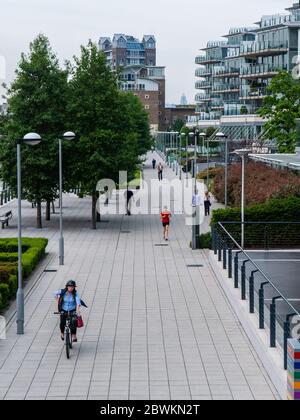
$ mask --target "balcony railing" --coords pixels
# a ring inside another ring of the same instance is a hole
[[[235,68],[231,67],[230,68],[226,68],[222,70],[215,70],[213,74],[213,77],[217,78],[234,77],[238,77],[240,73],[240,69],[239,68]]]
[[[246,42],[241,44],[240,49],[240,55],[243,56],[262,56],[279,55],[283,53],[288,51],[288,42],[279,43],[275,43],[268,41],[264,41],[266,42]]]
[[[210,89],[212,88],[211,84],[207,81],[197,81],[195,84],[195,88],[198,89]]]
[[[232,93],[238,92],[240,88],[240,84],[238,83],[227,83],[229,84],[225,84],[213,85],[212,90],[212,92],[220,93],[225,92],[234,92]]]
[[[206,62],[206,56],[200,55],[202,56],[196,56],[195,61],[196,64],[202,64],[205,60]]]
[[[198,77],[208,77],[212,75],[212,72],[210,70],[201,68],[197,68],[195,71],[195,76]]]
[[[275,67],[271,65],[266,65],[262,64],[260,65],[251,65],[245,66],[241,68],[240,77],[243,78],[266,78],[275,76],[279,71],[278,67]],[[287,66],[285,65],[279,70],[287,70]]]
[[[195,101],[200,102],[204,102],[209,101],[211,100],[211,96],[210,95],[200,94],[201,93],[195,95]]]
[[[240,99],[252,99],[254,100],[259,99],[263,99],[268,93],[266,87],[260,88],[262,87],[256,87],[258,88],[251,87],[253,88],[246,88],[241,90],[240,95]]]

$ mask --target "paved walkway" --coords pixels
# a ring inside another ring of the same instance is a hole
[[[173,216],[169,246],[160,248],[162,232],[158,216],[105,216],[106,223],[100,223],[97,232],[90,229],[90,200],[67,196],[64,203],[66,259],[64,268],[57,265],[58,231],[58,215],[54,215],[52,222],[46,222],[43,232],[34,229],[35,215],[29,204],[24,203],[24,235],[49,237],[48,255],[38,268],[26,286],[26,323],[24,336],[17,336],[13,307],[6,313],[9,322],[6,340],[0,340],[0,399],[276,399],[277,395],[268,377],[210,269],[206,253],[202,251],[191,251],[189,244],[191,229],[185,225],[183,216]],[[56,307],[51,292],[62,287],[66,280],[76,278],[82,296],[90,308],[82,311],[86,326],[78,333],[79,341],[71,352],[71,358],[67,361],[58,330],[58,320],[53,314]],[[10,229],[1,231],[2,236],[16,236],[16,216]],[[148,164],[144,171],[145,180],[157,175]],[[164,176],[173,177],[173,172],[166,168]],[[202,264],[204,267],[188,267],[187,264]],[[43,272],[46,266],[58,272]]]

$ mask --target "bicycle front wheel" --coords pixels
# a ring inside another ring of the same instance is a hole
[[[66,354],[66,355],[69,360],[70,356],[70,333],[68,332],[66,332],[65,337]]]

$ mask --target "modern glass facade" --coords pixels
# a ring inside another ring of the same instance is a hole
[[[293,58],[298,55],[298,44],[300,29],[300,7],[298,2],[288,9],[285,14],[262,17],[255,27],[232,28],[224,37],[227,41],[208,42],[203,54],[196,57],[196,63],[200,66],[196,70],[196,89],[200,89],[200,93],[196,94],[197,112],[200,120],[216,119],[222,116],[255,114],[262,103],[263,98],[267,95],[267,88],[272,78],[282,70],[292,71],[293,64]]]

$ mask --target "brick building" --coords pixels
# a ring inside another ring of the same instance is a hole
[[[103,51],[106,56],[108,64],[113,68],[122,68],[119,84],[120,89],[124,91],[132,91],[135,95],[139,97],[149,115],[151,131],[163,130],[165,126],[165,67],[156,65],[156,43],[154,35],[144,35],[142,42],[132,36],[121,34],[115,34],[112,40],[108,37],[101,37],[99,41],[99,48]]]
[[[171,105],[165,107],[165,127],[167,130],[171,129],[171,128],[177,119],[181,120],[188,123],[189,117],[192,117],[196,115],[196,106],[194,105],[175,105],[171,106]]]

